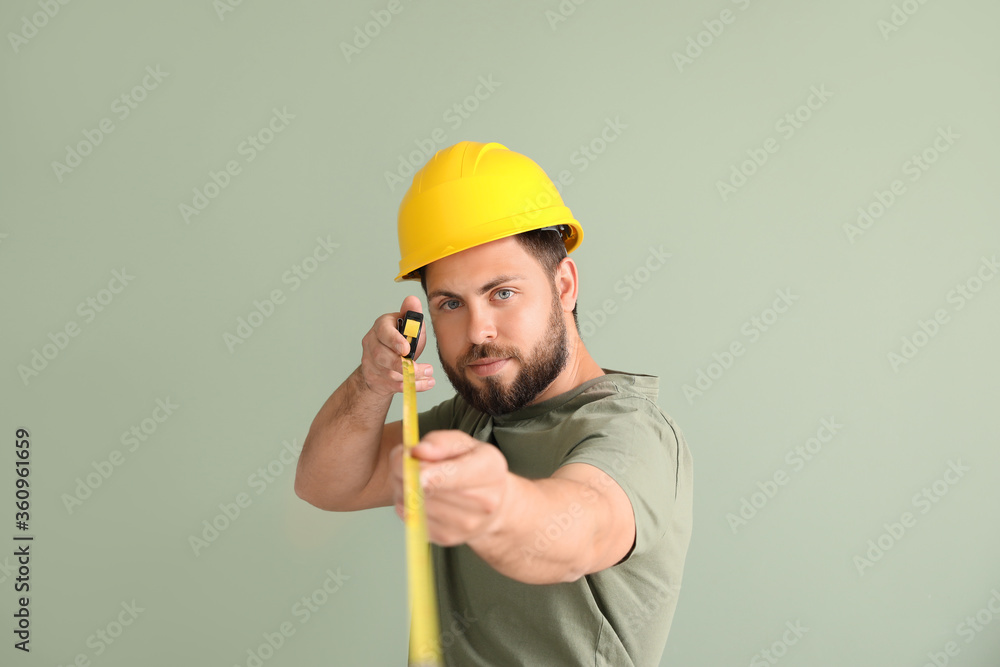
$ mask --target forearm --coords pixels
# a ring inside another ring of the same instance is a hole
[[[503,503],[494,522],[486,532],[467,543],[476,553],[500,573],[524,583],[543,584],[575,581],[591,571],[599,553],[607,543],[606,531],[601,529],[610,519],[610,512],[601,502],[593,502],[597,495],[594,490],[582,483],[567,479],[552,478],[531,480],[509,473],[508,484]]]
[[[393,396],[382,396],[366,388],[359,366],[332,394],[318,412],[311,425],[298,461],[295,483],[296,494],[308,502],[324,509],[344,511],[352,508],[349,503],[355,502],[371,478],[378,463],[379,447],[387,413]]]

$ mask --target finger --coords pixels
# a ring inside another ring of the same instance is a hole
[[[366,335],[363,344],[363,356],[362,365],[369,385],[376,383],[383,384],[388,380],[390,384],[396,382],[401,382],[402,376],[401,357],[378,341],[377,337]]]
[[[425,497],[424,502],[425,513],[427,514],[429,524],[433,523],[441,526],[453,526],[461,520],[467,520],[472,515],[482,515],[482,502],[477,502],[470,498],[457,498],[453,497],[441,498],[433,498]]]
[[[429,532],[456,532],[469,536],[482,530],[496,521],[500,510],[500,505],[488,495],[480,494],[454,498],[455,494],[449,494],[441,498],[425,497],[424,505]]]
[[[489,488],[500,484],[495,463],[480,456],[475,455],[459,460],[453,459],[436,463],[421,461],[420,480],[421,487],[426,496],[450,496],[475,495],[480,493],[480,489]]]
[[[391,395],[402,391],[402,381],[390,379],[383,369],[371,366],[363,367],[363,377],[367,385],[374,390]]]
[[[413,450],[413,457],[428,461],[439,461],[458,457],[469,453],[481,444],[466,433],[456,430],[440,430],[428,432]]]
[[[397,383],[401,383],[403,380],[401,365],[395,369],[388,365],[381,365],[379,368],[381,376],[390,382]],[[395,357],[396,361],[399,361],[400,357]]]
[[[376,337],[379,343],[397,357],[408,354],[410,346],[405,337],[397,328],[397,324],[398,318],[397,314],[387,314],[383,319],[383,321],[376,331]]]
[[[424,391],[434,386],[436,382],[433,376],[433,370],[429,364],[420,364],[415,367],[415,373],[416,387],[417,391]]]
[[[363,339],[363,344],[367,352],[374,357],[380,349],[387,348],[396,355],[405,343],[405,338],[396,328],[397,314],[387,313],[377,318],[372,328]]]
[[[472,536],[468,533],[478,532],[482,526],[469,526],[465,517],[462,513],[449,513],[439,520],[428,517],[427,522],[428,539],[432,542],[441,546],[454,546],[463,543]]]
[[[402,343],[398,341],[387,344],[383,342],[376,337],[376,338],[368,352],[370,357],[375,360],[381,365],[400,367],[399,357],[400,357],[399,351],[400,347],[405,347],[405,338]],[[402,335],[397,330],[396,334],[402,339]]]
[[[453,460],[449,460],[441,462],[431,462],[421,460],[419,479],[421,488],[425,494],[444,489],[452,488],[448,485],[448,481],[460,474],[467,474],[465,466],[461,466]]]
[[[439,462],[421,461],[421,483],[427,495],[447,496],[452,495],[480,496],[504,492],[508,470],[505,459],[501,453],[493,447],[483,446],[464,456]]]

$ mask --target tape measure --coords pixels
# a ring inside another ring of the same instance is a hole
[[[411,456],[411,450],[420,440],[416,402],[414,359],[423,319],[422,313],[407,311],[404,318],[397,321],[398,328],[410,344],[410,351],[402,357],[403,381],[403,403],[404,483],[403,488],[405,516],[407,568],[410,612],[409,667],[444,667],[440,649],[438,612],[423,496],[419,481],[420,462]]]

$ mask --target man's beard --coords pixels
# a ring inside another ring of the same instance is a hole
[[[558,296],[553,293],[553,305],[547,329],[527,360],[516,347],[490,343],[472,346],[468,352],[459,359],[457,369],[449,365],[443,358],[438,344],[439,360],[456,392],[470,405],[480,411],[494,416],[512,412],[530,403],[550,385],[564,368],[568,359],[567,332]],[[516,359],[521,365],[521,370],[507,387],[495,374],[481,378],[486,387],[477,387],[465,376],[465,369],[470,362],[489,357]]]

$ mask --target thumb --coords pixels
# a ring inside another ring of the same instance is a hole
[[[479,443],[465,432],[458,430],[440,430],[428,432],[413,449],[411,454],[416,458],[426,461],[439,461],[458,457],[472,450]]]
[[[400,317],[404,317],[407,311],[413,311],[422,313],[422,305],[420,299],[414,295],[410,295],[405,297],[402,303],[400,311]]]

